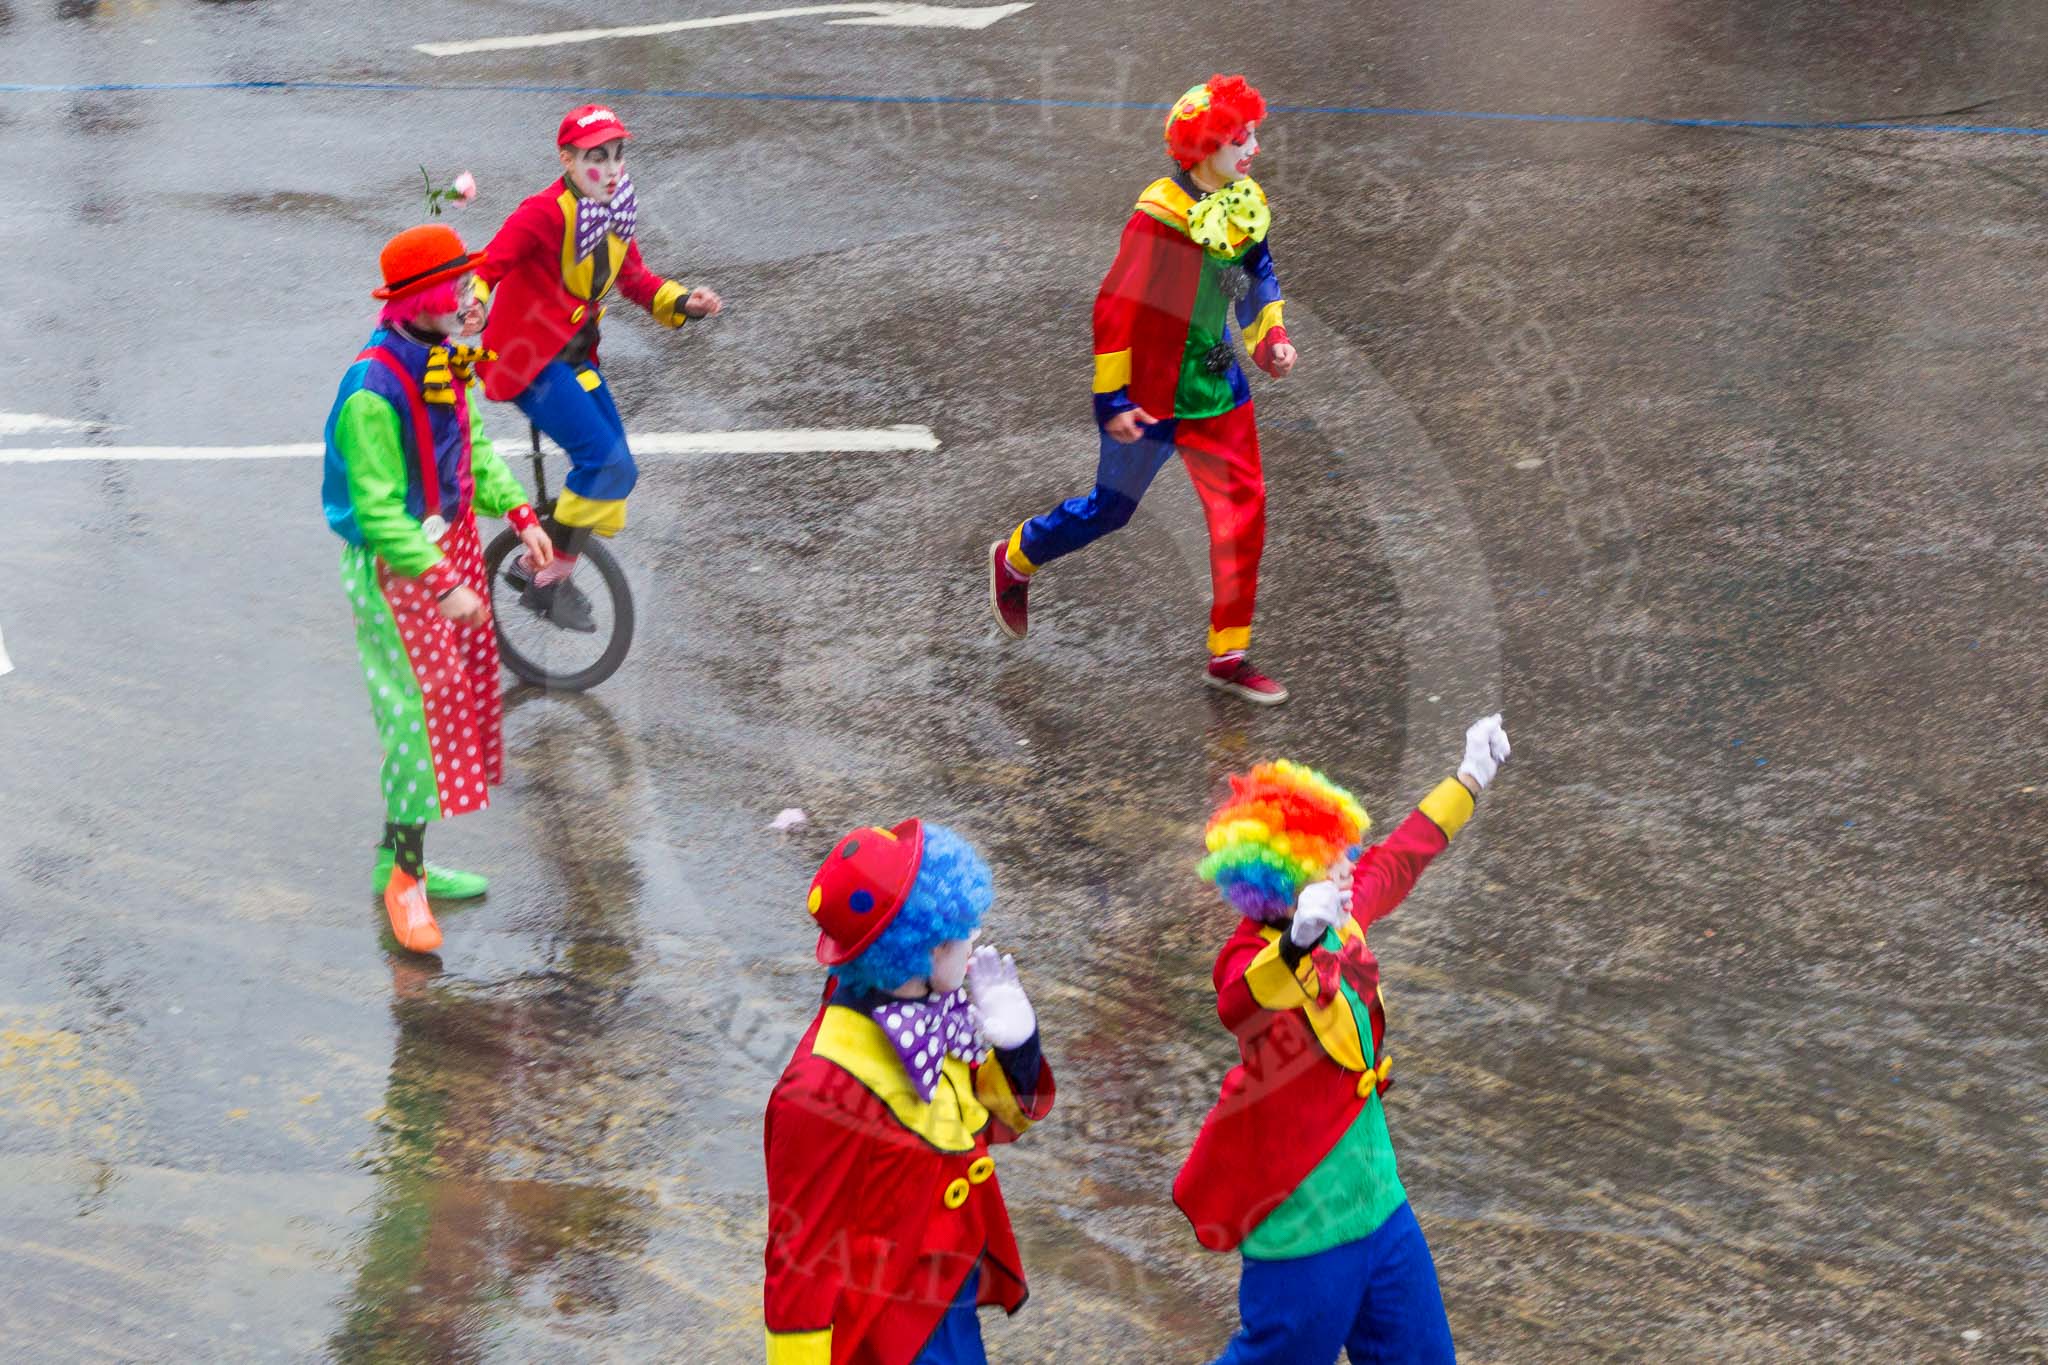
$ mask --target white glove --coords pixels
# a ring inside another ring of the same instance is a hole
[[[966,983],[972,1005],[977,1012],[983,1037],[990,1046],[1002,1049],[1014,1048],[1028,1041],[1037,1030],[1035,1012],[1020,982],[1012,955],[999,955],[993,947],[979,947],[972,954],[967,968]]]
[[[1511,751],[1508,738],[1502,725],[1502,716],[1497,713],[1474,722],[1467,730],[1464,758],[1456,773],[1459,778],[1470,776],[1480,789],[1484,789],[1494,777],[1500,764],[1509,758]]]
[[[1321,881],[1311,885],[1300,892],[1289,936],[1296,947],[1311,948],[1321,941],[1326,931],[1342,923],[1350,914],[1344,903],[1344,894],[1333,881]]]

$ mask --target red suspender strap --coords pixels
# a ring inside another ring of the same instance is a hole
[[[428,411],[417,385],[397,356],[384,347],[372,347],[364,350],[356,359],[377,362],[390,373],[406,395],[412,418],[425,515],[431,517],[439,515],[441,489]]]

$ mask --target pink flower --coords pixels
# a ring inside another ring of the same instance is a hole
[[[473,201],[477,194],[477,185],[472,173],[464,171],[455,178],[452,184],[453,190],[464,204]]]

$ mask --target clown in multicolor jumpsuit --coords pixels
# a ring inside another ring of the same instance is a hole
[[[986,1365],[977,1308],[994,1304],[1013,1314],[1027,1297],[1024,1275],[990,1147],[1013,1140],[1050,1112],[1054,1080],[1041,1055],[1036,1016],[1011,960],[973,942],[994,894],[989,870],[970,845],[945,827],[912,821],[857,830],[839,842],[812,882],[809,905],[820,932],[816,956],[833,970],[823,1005],[770,1096],[764,1133],[769,1209],[764,1305],[768,1365]]]
[[[1141,194],[1094,305],[1094,407],[1101,441],[1094,489],[1024,523],[990,549],[990,605],[1004,633],[1020,639],[1028,628],[1027,585],[1043,566],[1125,525],[1159,469],[1177,451],[1188,468],[1208,521],[1213,594],[1206,682],[1248,701],[1270,705],[1286,701],[1286,689],[1246,661],[1265,527],[1265,489],[1250,389],[1227,333],[1226,314],[1233,310],[1252,360],[1276,379],[1291,372],[1297,357],[1282,321],[1283,302],[1266,236],[1272,219],[1263,192],[1248,174],[1266,104],[1241,76],[1217,76],[1177,100],[1165,124],[1166,143],[1179,168]]]
[[[488,806],[488,788],[503,780],[499,662],[474,512],[509,518],[537,563],[551,560],[551,546],[522,488],[497,455],[481,424],[481,396],[469,374],[480,353],[456,340],[478,259],[447,226],[429,225],[402,232],[383,250],[383,319],[342,381],[325,430],[324,508],[329,527],[345,542],[340,575],[353,605],[358,650],[385,755],[381,777],[388,819],[375,873],[395,937],[408,951],[433,952],[442,940],[427,897],[466,898],[484,894],[485,878],[423,863],[424,825]]]
[[[517,562],[511,573],[525,581],[522,603],[564,628],[590,633],[596,628],[588,600],[569,576],[591,534],[610,537],[623,528],[637,469],[598,357],[599,325],[612,286],[667,328],[719,313],[723,304],[715,292],[666,280],[646,268],[636,239],[637,195],[624,163],[629,132],[611,109],[590,104],[571,111],[558,126],[557,142],[563,177],[519,204],[487,247],[477,275],[493,296],[480,372],[488,398],[511,403],[570,456],[572,468],[547,527],[558,553],[551,566]]]
[[[1430,1252],[1398,1176],[1381,1096],[1392,1082],[1378,964],[1365,942],[1368,926],[1394,910],[1474,811],[1475,799],[1510,753],[1497,714],[1470,726],[1463,762],[1384,840],[1361,853],[1354,845],[1369,822],[1354,798],[1310,769],[1281,760],[1232,779],[1232,797],[1211,817],[1202,872],[1243,916],[1215,959],[1217,1014],[1241,1051],[1174,1185],[1174,1197],[1205,1248],[1241,1253],[1240,1328],[1214,1365],[1325,1365],[1344,1349],[1353,1365],[1453,1365],[1453,1344]]]

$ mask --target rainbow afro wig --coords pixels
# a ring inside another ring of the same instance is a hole
[[[1332,863],[1359,842],[1371,823],[1363,808],[1351,794],[1308,767],[1283,759],[1256,765],[1247,773],[1230,777],[1231,795],[1211,816],[1204,835],[1208,854],[1197,869],[1203,880],[1214,882],[1226,900],[1244,916],[1267,923],[1288,918],[1302,889],[1328,876]]]
[[[994,900],[992,873],[973,847],[949,828],[926,822],[921,864],[904,903],[883,932],[859,956],[830,970],[846,991],[892,990],[917,977],[930,975],[933,949],[947,941],[965,938],[977,928]]]
[[[1263,96],[1240,75],[1215,75],[1208,81],[1189,90],[1175,102],[1165,122],[1164,131],[1168,152],[1184,170],[1206,159],[1245,128],[1262,120],[1267,113]]]

